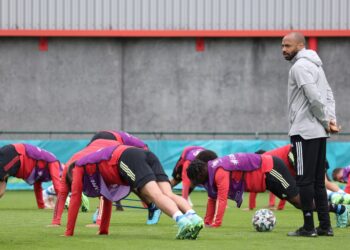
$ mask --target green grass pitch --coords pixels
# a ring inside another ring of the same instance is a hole
[[[188,249],[194,250],[199,249],[208,249],[221,250],[225,249],[264,250],[279,249],[283,250],[290,249],[298,250],[305,249],[331,249],[338,248],[347,249],[350,245],[350,228],[342,229],[335,228],[335,222],[333,213],[331,217],[336,237],[301,238],[291,238],[286,236],[287,232],[294,230],[302,224],[302,217],[300,212],[289,205],[282,211],[275,211],[277,222],[275,229],[271,232],[260,233],[255,231],[250,223],[254,211],[244,211],[235,207],[233,202],[229,201],[229,206],[226,211],[222,227],[213,229],[206,228],[202,230],[197,240],[174,240],[177,229],[173,220],[163,214],[158,225],[146,226],[146,210],[126,208],[123,212],[113,211],[109,236],[100,236],[96,235],[97,228],[88,228],[84,225],[91,223],[92,215],[98,203],[98,199],[90,199],[90,211],[86,213],[79,213],[74,237],[62,237],[65,227],[67,211],[63,214],[63,225],[59,228],[46,228],[52,217],[52,210],[37,210],[33,191],[7,191],[0,201],[0,249],[92,249],[96,250],[105,249]],[[203,216],[205,212],[206,200],[206,192],[196,192],[191,195],[196,211]],[[268,194],[258,194],[257,207],[265,207],[268,201]],[[123,201],[127,205],[139,206],[139,202]],[[247,208],[248,194],[246,194],[242,208]]]

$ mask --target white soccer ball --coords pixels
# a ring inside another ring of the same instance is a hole
[[[47,194],[46,190],[43,190],[42,192],[44,204],[46,209],[54,209],[56,200],[56,196],[54,195]]]
[[[271,210],[267,209],[261,209],[256,211],[252,219],[252,224],[255,229],[259,232],[265,232],[272,231],[276,223],[276,218],[274,214]]]

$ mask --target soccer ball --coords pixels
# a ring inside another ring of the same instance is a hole
[[[259,232],[265,232],[272,231],[276,223],[276,218],[274,214],[271,210],[267,209],[261,209],[256,211],[252,219],[252,224],[255,229]]]
[[[54,209],[56,201],[56,193],[54,189],[53,185],[50,186],[42,191],[42,195],[44,203],[46,209]]]

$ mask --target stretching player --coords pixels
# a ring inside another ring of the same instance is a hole
[[[68,212],[68,218],[67,229],[65,233],[66,236],[72,236],[73,234],[80,204],[80,198],[82,191],[90,197],[96,197],[103,196],[104,202],[101,224],[99,229],[98,234],[108,234],[111,214],[111,207],[113,201],[121,200],[128,195],[131,190],[135,190],[143,196],[152,201],[166,214],[171,217],[176,221],[179,228],[176,239],[196,239],[199,232],[203,226],[203,220],[192,210],[187,201],[173,193],[167,176],[164,171],[162,166],[157,157],[151,152],[142,149],[124,145],[118,145],[105,148],[94,153],[88,155],[79,160],[73,165],[69,166],[67,177],[70,178],[72,173],[72,192],[70,208]]]
[[[220,227],[227,203],[227,197],[237,202],[238,208],[241,205],[244,191],[257,192],[265,192],[267,189],[281,199],[286,199],[297,208],[301,209],[299,192],[294,179],[281,159],[275,156],[246,153],[235,153],[206,162],[194,159],[186,171],[193,185],[203,185],[206,189],[208,193],[208,199],[207,210],[204,222],[207,226],[214,227]],[[332,212],[344,214],[345,210],[345,206],[341,211],[331,206]]]
[[[291,145],[289,144],[269,151],[260,150],[255,153],[259,154],[263,154],[268,155],[275,156],[281,159],[288,168],[288,169],[293,176],[295,176],[294,163],[293,156],[291,152]],[[251,210],[255,208],[256,206],[256,199],[257,193],[251,192],[249,196],[249,209]],[[270,209],[274,208],[275,200],[275,196],[274,194],[270,192],[269,199],[269,207]],[[285,205],[286,201],[285,199],[281,199],[277,207],[278,210],[283,210]]]
[[[350,214],[350,207],[348,204],[350,204],[350,166],[346,166],[348,167],[340,168],[335,168],[332,173],[333,180],[343,183],[346,183],[345,189],[343,190],[339,188],[336,184],[332,183],[334,188],[332,193],[331,192],[327,192],[329,199],[331,202],[336,203],[346,204],[348,205],[345,205],[349,214]],[[337,218],[337,227],[342,227],[342,228],[350,226],[350,215],[349,216],[349,220],[342,219],[338,217]],[[327,184],[327,178],[326,180],[326,186]],[[330,183],[329,180],[328,183]]]
[[[148,146],[140,139],[126,132],[122,131],[111,130],[107,130],[105,131],[100,131],[95,134],[90,141],[90,143],[98,139],[102,139],[111,140],[117,141],[122,144],[136,147],[148,150]]]
[[[126,132],[122,131],[110,130],[100,131],[95,134],[91,139],[90,143],[98,139],[102,139],[111,140],[117,141],[122,144],[144,149],[149,151],[147,144],[140,139]],[[156,207],[154,203],[149,203],[145,202],[148,209],[148,216],[146,224],[150,225],[157,224],[160,218],[161,214],[161,210]],[[101,215],[101,210],[98,208],[93,217],[93,221],[95,223],[100,224]],[[115,202],[117,210],[123,210],[122,204],[119,201]],[[103,207],[103,198],[100,201],[99,207]],[[136,193],[141,200],[145,201],[145,198]],[[97,218],[96,221],[94,218]]]
[[[58,193],[60,189],[60,177],[61,167],[60,163],[52,153],[38,147],[28,144],[9,144],[0,148],[0,198],[2,197],[5,191],[8,177],[11,176],[25,180],[30,185],[34,185],[34,189],[37,205],[39,209],[45,209],[45,204],[43,198],[41,182],[45,182],[52,181],[56,192]]]
[[[183,151],[173,170],[172,177],[173,177],[170,181],[171,186],[173,187],[177,185],[182,182],[182,197],[187,200],[188,200],[191,205],[192,207],[192,205],[189,198],[189,194],[193,191],[194,187],[192,186],[190,181],[187,175],[187,169],[191,162],[195,159],[196,159],[198,154],[206,149],[202,147],[198,146],[187,146]],[[203,159],[201,160],[206,161],[210,160]]]
[[[327,191],[327,195],[328,199],[329,200],[333,203],[337,204],[341,203],[350,204],[350,195],[348,194],[336,184],[330,181],[326,171],[325,183]],[[341,168],[337,168],[333,170],[333,179],[336,181],[344,182],[342,179],[341,181],[343,172]],[[327,160],[326,161],[326,170],[330,169],[329,168],[329,164]],[[337,175],[337,174],[340,174],[339,179]],[[345,180],[347,179],[345,176]],[[350,186],[349,189],[350,191]]]
[[[71,191],[71,186],[69,182],[67,182],[67,175],[68,167],[78,160],[84,156],[90,154],[88,153],[94,152],[105,147],[116,145],[119,145],[119,143],[115,141],[109,140],[95,140],[94,142],[90,143],[87,147],[73,155],[69,161],[65,164],[66,166],[63,171],[61,181],[61,189],[59,193],[58,194],[56,203],[55,207],[51,226],[59,226],[61,223],[61,219],[62,215],[65,205],[66,200],[70,191]]]
[[[350,194],[350,166],[346,166],[348,167],[340,168],[335,168],[332,173],[333,180],[343,183],[347,183],[346,184],[344,191],[349,194]]]

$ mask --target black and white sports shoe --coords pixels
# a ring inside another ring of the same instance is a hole
[[[318,235],[316,229],[310,230],[311,231],[306,230],[302,227],[293,232],[290,232],[286,235],[290,236],[301,237],[317,237]]]
[[[334,236],[334,233],[332,228],[331,227],[327,229],[323,229],[319,227],[317,227],[316,230],[318,236]]]

